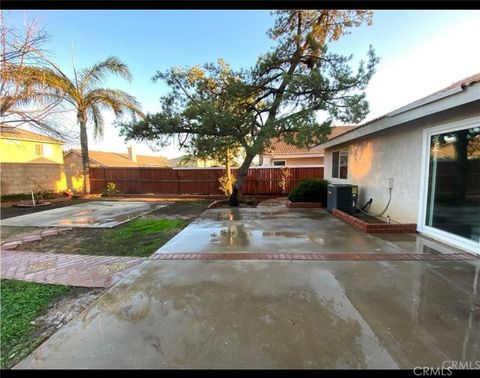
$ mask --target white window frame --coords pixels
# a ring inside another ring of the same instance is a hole
[[[272,166],[286,166],[286,160],[273,160],[272,162]],[[279,164],[276,165],[275,163],[280,163],[278,162],[282,162],[285,164],[281,165],[277,165]]]
[[[348,176],[349,170],[348,164],[349,150],[347,149],[341,149],[343,150],[338,150],[332,151],[332,155],[331,153],[332,158],[332,162],[331,166],[332,172],[332,178],[338,179],[341,180],[348,180]],[[340,175],[340,167],[341,169],[340,162],[342,154],[342,153],[347,155],[347,174],[345,178],[341,178]],[[334,160],[334,153],[335,153],[337,152],[339,153],[338,168],[337,173],[336,171],[337,176],[336,178],[333,174]]]
[[[430,155],[430,138],[434,135],[480,126],[480,116],[465,118],[461,121],[447,123],[434,127],[423,129],[422,154],[422,161],[420,182],[419,195],[419,207],[417,221],[417,231],[451,245],[480,255],[480,243],[468,239],[427,225],[425,221],[428,195],[428,183]]]

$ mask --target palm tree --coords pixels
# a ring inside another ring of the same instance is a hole
[[[80,137],[82,164],[84,179],[83,188],[85,194],[90,192],[87,124],[92,121],[94,128],[94,137],[103,137],[104,122],[101,110],[112,110],[117,118],[129,111],[133,117],[137,115],[143,116],[139,104],[133,96],[121,90],[101,87],[103,81],[111,74],[118,75],[129,81],[131,80],[131,74],[126,64],[116,57],[112,56],[100,62],[77,72],[74,66],[73,81],[56,66],[49,68],[26,67],[23,69],[28,71],[25,76],[29,78],[29,81],[43,88],[48,88],[48,92],[44,96],[55,97],[67,102],[75,108],[77,115],[77,121],[80,128]]]

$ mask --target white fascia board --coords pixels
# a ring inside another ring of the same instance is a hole
[[[385,117],[365,126],[342,135],[335,139],[324,143],[318,146],[323,148],[327,148],[341,144],[373,133],[392,127],[398,126],[407,122],[466,104],[471,102],[480,100],[480,84],[475,84],[460,92],[452,90],[447,92],[449,94],[440,97],[434,96],[434,100],[425,98],[425,102],[415,103],[388,113]],[[415,106],[412,108],[407,108],[411,106]]]

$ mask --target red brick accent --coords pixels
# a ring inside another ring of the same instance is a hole
[[[287,206],[287,207],[292,208],[321,208],[323,207],[321,202],[294,202],[288,201]]]
[[[463,260],[473,260],[480,259],[480,257],[466,252],[462,253],[448,254],[430,254],[408,253],[322,253],[318,252],[308,253],[269,253],[233,252],[229,253],[157,253],[148,258],[151,260],[285,260],[289,261],[294,260],[335,261],[440,261]]]
[[[43,230],[43,231],[30,234],[24,236],[20,239],[7,239],[1,244],[1,248],[6,250],[9,249],[15,249],[19,245],[30,242],[40,241],[45,237],[58,235],[58,233],[63,232],[70,231],[74,228],[70,227],[65,227],[63,228],[54,228]]]
[[[443,261],[478,260],[480,257],[466,252],[453,254],[383,253],[325,253],[315,252],[293,253],[274,253],[270,252],[258,253],[245,252],[225,253],[156,253],[148,258],[104,256],[72,255],[31,252],[22,252],[7,250],[0,250],[1,278],[53,284],[57,284],[88,287],[109,287],[126,275],[131,269],[148,260],[277,260],[290,261],[294,260],[305,261]]]
[[[337,209],[333,209],[332,214],[336,217],[344,221],[354,227],[366,233],[416,233],[416,224],[402,224],[372,223],[368,223],[364,221]]]

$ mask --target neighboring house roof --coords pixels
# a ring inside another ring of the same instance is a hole
[[[343,134],[331,138],[326,142],[322,143],[320,146],[326,148],[349,141],[384,129],[402,124],[413,120],[419,118],[474,101],[480,100],[480,85],[474,85],[480,83],[480,73],[477,73],[454,83],[438,91],[386,114],[369,121]],[[449,102],[449,98],[458,94],[464,94],[463,98],[458,98],[457,101]],[[476,87],[474,91],[466,93],[467,88],[474,86]],[[431,106],[433,102],[439,103],[434,106]]]
[[[91,163],[106,167],[133,167],[144,166],[169,167],[171,165],[167,158],[159,156],[136,155],[136,161],[130,160],[128,154],[112,152],[95,151],[89,150],[89,158]],[[74,153],[81,156],[81,149],[71,149],[65,154],[65,158],[69,153]]]
[[[41,142],[53,144],[62,144],[65,142],[44,135],[25,130],[21,129],[17,127],[11,127],[0,125],[0,138],[19,140],[24,140],[28,141]]]
[[[279,141],[275,137],[272,141],[272,145],[265,155],[275,156],[306,155],[310,156],[315,155],[323,154],[323,150],[316,147],[310,148],[302,148],[287,144],[284,140]],[[332,127],[328,138],[330,139],[349,131],[357,127],[358,126],[338,126]]]
[[[174,165],[179,163],[183,160],[184,160],[188,157],[190,156],[187,155],[183,155],[178,157],[170,159],[169,158],[169,162]],[[190,158],[189,158],[189,160],[193,160]]]

